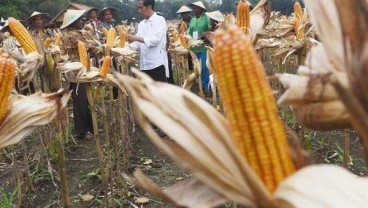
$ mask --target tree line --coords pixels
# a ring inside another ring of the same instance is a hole
[[[71,0],[2,0],[2,4],[0,8],[0,17],[8,18],[9,17],[14,17],[18,19],[25,19],[31,15],[33,11],[45,12],[50,14],[52,18],[61,11]],[[115,20],[119,21],[129,19],[133,17],[140,18],[140,16],[136,7],[136,0],[74,0],[71,2],[77,3],[86,4],[97,8],[112,7],[118,10],[118,15]],[[166,19],[176,19],[181,18],[175,13],[182,5],[186,5],[197,0],[164,0],[162,1],[156,1],[156,11],[160,11],[165,15]],[[204,2],[209,11],[218,10],[222,11],[224,13],[235,13],[236,9],[236,2],[239,0],[204,0]],[[301,0],[270,0],[273,10],[280,11],[284,14],[289,14],[293,12],[293,4],[297,1],[301,2]],[[256,5],[259,0],[250,0],[252,6]]]

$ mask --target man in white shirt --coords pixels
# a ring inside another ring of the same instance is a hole
[[[139,23],[138,28],[137,34],[128,36],[127,40],[131,43],[130,46],[136,50],[140,50],[140,66],[141,70],[149,75],[153,80],[159,81],[166,82],[166,66],[168,66],[167,54],[166,47],[166,39],[167,27],[165,19],[161,16],[158,16],[154,9],[155,4],[155,0],[138,0],[137,4],[139,12],[144,19]]]

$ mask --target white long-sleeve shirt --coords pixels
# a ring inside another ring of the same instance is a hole
[[[137,36],[143,37],[145,43],[134,42],[129,45],[134,49],[140,51],[140,66],[141,70],[151,70],[160,66],[164,65],[166,69],[168,65],[167,61],[166,40],[167,27],[165,19],[161,16],[158,16],[155,12],[150,18],[141,21],[138,26]]]

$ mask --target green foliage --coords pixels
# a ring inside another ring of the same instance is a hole
[[[14,201],[16,197],[17,189],[14,189],[10,195],[7,194],[5,190],[1,189],[0,190],[0,207],[5,208],[9,208],[13,207]]]

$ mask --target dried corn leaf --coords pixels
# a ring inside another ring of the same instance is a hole
[[[227,201],[223,196],[215,192],[199,181],[195,179],[188,179],[184,181],[171,186],[162,190],[153,182],[138,169],[134,174],[135,180],[131,178],[126,176],[128,181],[143,189],[150,192],[159,197],[179,207],[208,207],[208,208],[217,206],[222,204]]]
[[[299,105],[293,106],[293,110],[295,114],[297,120],[303,125],[311,129],[324,131],[342,129],[347,128],[351,128],[351,119],[350,115],[342,101],[336,101],[325,102],[315,103],[311,103],[304,105]]]
[[[294,207],[301,208],[312,208],[339,207],[343,208],[352,207],[366,207],[368,202],[368,178],[359,177],[341,167],[330,165],[314,165],[302,169],[282,182],[274,194],[275,198],[283,200],[289,203]]]
[[[65,107],[70,96],[69,92],[64,90],[60,92],[51,94],[45,94],[39,93],[28,96],[24,96],[16,94],[11,95],[9,99],[10,103],[10,109],[8,114],[4,121],[0,125],[0,149],[13,144],[17,143],[30,134],[40,125],[45,125],[52,121],[57,114]]]

